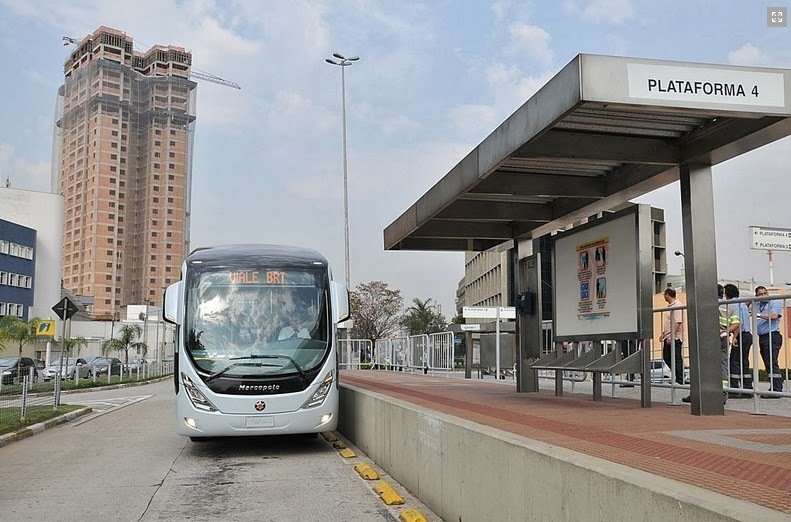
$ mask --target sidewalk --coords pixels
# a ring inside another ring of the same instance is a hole
[[[625,396],[640,394],[637,388],[616,388],[619,397],[609,397],[611,385],[604,386],[602,402],[593,402],[589,383],[575,383],[575,393],[571,393],[571,383],[566,383],[565,396],[555,397],[553,380],[543,380],[540,393],[516,393],[514,381],[487,379],[481,380],[387,372],[354,371],[341,374],[342,382],[495,428],[716,492],[791,515],[791,418],[777,415],[753,415],[732,409],[745,407],[749,400],[730,400],[725,416],[691,416],[688,405],[668,405],[661,397],[665,394],[669,399],[669,390],[655,390],[652,408],[641,408],[638,400]],[[791,406],[789,399],[766,400],[766,408],[783,409],[786,416]],[[687,393],[677,390],[677,401]]]

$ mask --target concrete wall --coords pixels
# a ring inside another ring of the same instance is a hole
[[[562,521],[599,520],[666,520],[698,522],[732,520],[767,521],[788,520],[781,513],[702,489],[575,452],[494,429],[351,386],[341,385],[339,431],[370,457],[374,462],[445,520],[455,522],[490,520],[507,521],[543,520]]]

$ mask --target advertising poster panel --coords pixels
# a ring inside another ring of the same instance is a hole
[[[645,270],[640,267],[648,263],[648,277],[650,277],[650,243],[641,247],[640,242],[641,206],[636,206],[625,211],[611,214],[593,222],[556,235],[553,244],[553,276],[555,296],[554,331],[557,340],[583,340],[630,338],[639,337],[643,326],[641,316],[644,305],[642,298]],[[646,233],[650,235],[650,225]]]

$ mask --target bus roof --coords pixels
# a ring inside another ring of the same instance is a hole
[[[209,265],[221,265],[253,261],[264,264],[274,264],[282,266],[291,266],[328,267],[328,262],[319,252],[306,248],[282,245],[264,244],[236,244],[197,248],[190,253],[186,260],[188,265],[196,261]]]

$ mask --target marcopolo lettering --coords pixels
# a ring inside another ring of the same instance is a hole
[[[280,385],[276,384],[264,385],[252,385],[240,384],[238,389],[241,391],[276,391],[280,389]]]
[[[746,92],[744,86],[738,83],[708,82],[710,81],[693,81],[666,79],[648,78],[648,89],[650,92],[712,95],[717,96],[746,97]],[[757,86],[753,86],[752,93],[754,96],[758,96]]]

